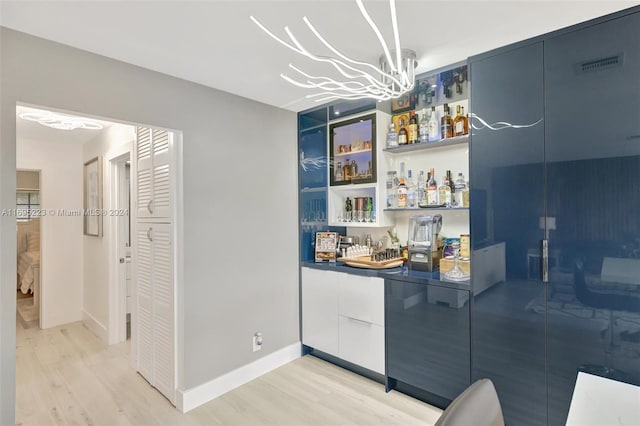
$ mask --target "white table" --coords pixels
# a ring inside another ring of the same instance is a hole
[[[630,284],[640,285],[640,259],[626,258],[618,258],[604,257],[601,272],[601,280],[604,282],[612,282]]]
[[[593,426],[624,425],[636,426],[640,425],[640,387],[590,374],[579,371],[577,378],[566,424],[568,426]]]

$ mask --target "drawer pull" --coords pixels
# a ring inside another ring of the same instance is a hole
[[[366,321],[358,319],[351,317],[346,317],[350,320],[359,323],[367,325],[373,325],[373,323],[371,322]]]

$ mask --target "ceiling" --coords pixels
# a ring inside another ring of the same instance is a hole
[[[56,111],[55,114],[60,116],[76,118],[84,118],[99,123],[104,127],[100,130],[91,130],[79,128],[72,130],[61,130],[42,125],[37,122],[27,120],[20,118],[20,114],[36,112],[39,113],[47,111],[39,109],[31,108],[23,106],[16,106],[16,134],[18,142],[21,140],[42,141],[57,143],[62,143],[83,144],[94,139],[104,131],[108,129],[113,123],[86,117],[81,117],[73,115],[60,113]]]
[[[276,34],[285,37],[283,26],[288,25],[296,37],[313,53],[327,54],[301,20],[306,15],[326,39],[348,56],[376,64],[382,50],[374,34],[362,17],[355,2],[350,0],[244,1],[115,1],[35,1],[1,0],[0,5],[0,24],[7,27],[229,92],[261,102],[298,112],[316,104],[305,97],[307,92],[282,80],[279,76],[291,62],[311,74],[328,75],[327,65],[306,60],[272,40],[249,20],[252,14]],[[635,1],[594,0],[590,1],[490,1],[396,0],[401,46],[418,52],[418,74],[463,60],[469,56],[639,4]],[[390,45],[393,41],[387,1],[365,0],[365,6]]]

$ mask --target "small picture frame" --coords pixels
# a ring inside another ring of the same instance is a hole
[[[84,235],[98,237],[102,237],[102,157],[96,157],[84,163],[84,187],[83,200],[84,216],[83,214],[84,223],[83,227],[84,231]]]
[[[338,234],[335,232],[316,232],[315,253],[315,262],[319,263],[326,262],[336,262],[336,252],[338,241]]]
[[[391,112],[394,113],[409,111],[415,108],[415,97],[413,92],[403,94],[400,98],[392,99],[391,104]]]
[[[395,131],[399,133],[400,129],[404,127],[406,131],[408,131],[409,121],[411,117],[411,111],[406,111],[408,112],[397,114],[392,116],[392,121],[395,127]]]

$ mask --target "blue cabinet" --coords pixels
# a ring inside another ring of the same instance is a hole
[[[444,407],[470,385],[469,291],[446,287],[446,284],[436,285],[391,279],[385,279],[385,300],[387,375],[389,381],[394,383],[389,387],[396,387],[438,406]],[[401,385],[409,385],[412,389],[403,389]]]
[[[578,368],[628,381],[640,382],[640,275],[634,273],[640,255],[640,12],[557,33],[470,59],[471,105],[473,130],[470,143],[472,198],[470,211],[472,244],[476,250],[488,243],[505,242],[507,280],[475,296],[472,302],[472,381],[486,376],[493,380],[502,403],[507,425],[565,424]],[[548,241],[548,275],[542,274],[542,240]],[[472,274],[472,288],[480,287],[477,274]]]

